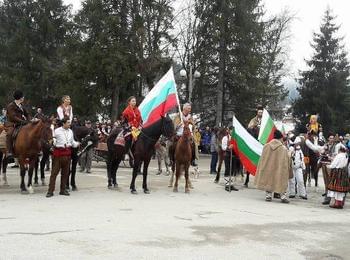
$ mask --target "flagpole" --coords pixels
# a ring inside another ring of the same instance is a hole
[[[176,92],[175,95],[176,93],[176,98],[178,106],[180,118],[181,120],[182,125],[183,123],[183,118],[182,114],[181,107],[178,95],[177,86],[175,83],[176,88]]]

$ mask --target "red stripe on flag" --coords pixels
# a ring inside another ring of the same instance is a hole
[[[277,129],[274,124],[273,127],[274,128],[272,128],[269,136],[267,140],[267,143],[271,141],[274,137],[274,134]]]
[[[243,153],[239,151],[237,144],[237,142],[233,139],[231,139],[231,143],[236,154],[238,155],[241,162],[244,167],[251,175],[255,176],[256,172],[257,166],[253,164],[250,159],[246,157]]]
[[[147,127],[153,124],[162,118],[160,117],[163,116],[172,109],[176,107],[177,105],[177,101],[176,94],[170,94],[164,102],[160,104],[155,108],[153,109],[148,118],[147,123],[146,121],[143,125],[143,127]]]

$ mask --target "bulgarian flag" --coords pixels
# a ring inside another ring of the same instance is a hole
[[[257,166],[263,149],[263,145],[252,136],[248,132],[239,122],[235,116],[233,119],[233,126],[234,128],[231,134],[231,143],[235,152],[239,157],[242,164],[246,170],[250,173],[255,176]]]
[[[267,110],[265,109],[264,108],[261,121],[261,125],[258,137],[258,139],[263,145],[267,143],[274,138],[274,133],[277,129],[274,123]]]
[[[178,106],[179,102],[178,102],[176,85],[173,70],[171,67],[170,69],[159,81],[151,90],[144,99],[138,108],[139,108],[143,122],[143,128],[153,124],[159,120],[168,112]]]

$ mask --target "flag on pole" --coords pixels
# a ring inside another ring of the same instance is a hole
[[[274,133],[277,129],[274,123],[267,110],[265,109],[264,108],[261,122],[261,126],[259,132],[258,139],[260,142],[263,145],[267,143],[271,140],[273,139]]]
[[[236,117],[233,117],[233,126],[234,128],[231,134],[231,144],[233,144],[233,148],[235,152],[239,157],[242,164],[247,171],[253,175],[255,175],[257,166],[262,153],[263,145],[258,141],[251,135],[249,133],[239,122]]]
[[[168,112],[178,106],[178,102],[176,85],[173,70],[171,67],[170,69],[159,81],[151,90],[147,95],[139,106],[143,122],[143,128],[153,124],[159,120]]]

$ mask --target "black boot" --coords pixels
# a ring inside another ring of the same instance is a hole
[[[323,200],[322,205],[329,205],[331,200],[331,198],[329,197],[325,197],[324,202]]]

